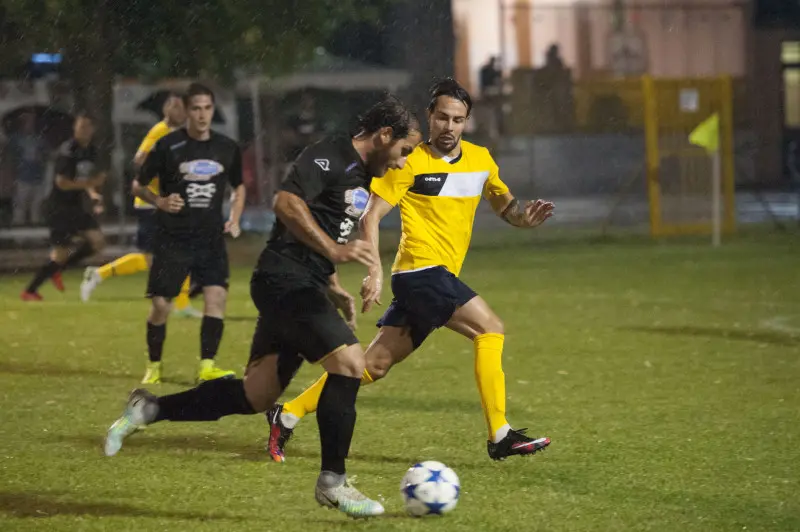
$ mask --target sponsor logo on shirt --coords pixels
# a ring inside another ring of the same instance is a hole
[[[220,174],[225,170],[224,166],[217,161],[205,159],[201,159],[182,163],[179,167],[179,171],[183,174],[183,179],[189,181],[207,181]]]
[[[210,205],[213,199],[217,189],[214,183],[203,184],[195,183],[191,183],[187,185],[186,189],[188,204],[190,208],[208,208]]]
[[[345,191],[345,195],[344,199],[346,204],[348,205],[345,210],[346,214],[353,217],[358,217],[365,211],[369,197],[369,193],[362,187],[355,188]]]

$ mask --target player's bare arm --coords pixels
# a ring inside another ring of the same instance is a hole
[[[171,213],[177,213],[183,208],[184,202],[180,195],[175,193],[165,197],[158,196],[147,187],[140,184],[136,192],[136,196],[164,211]]]
[[[55,179],[55,186],[64,191],[88,190],[102,185],[105,179],[105,173],[100,173],[91,179],[85,180],[73,180],[61,174],[57,175]]]
[[[224,231],[231,234],[235,239],[241,234],[240,223],[240,219],[245,206],[246,192],[244,184],[239,184],[231,193],[230,201],[231,205],[231,210],[229,218],[225,225]]]
[[[501,195],[490,198],[490,203],[494,212],[501,218],[509,224],[516,227],[525,228],[531,228],[539,226],[553,215],[554,204],[540,199],[521,202],[510,193]]]
[[[368,312],[375,303],[381,305],[380,296],[382,291],[383,273],[379,250],[379,225],[381,220],[392,210],[393,206],[381,197],[375,194],[371,194],[364,212],[359,221],[359,227],[361,239],[371,243],[374,251],[375,264],[369,268],[368,275],[363,280],[360,294],[362,298],[362,313]]]
[[[147,151],[138,150],[133,159],[134,166],[137,168],[141,167],[144,163],[148,155]]]
[[[276,215],[292,234],[311,249],[324,256],[335,264],[345,262],[356,261],[368,267],[372,266],[375,260],[372,246],[367,242],[360,240],[355,240],[345,245],[339,245],[329,237],[314,219],[305,200],[290,192],[280,190],[275,197],[273,208]]]

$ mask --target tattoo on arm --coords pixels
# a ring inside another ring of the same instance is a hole
[[[519,227],[524,225],[525,212],[524,207],[517,198],[513,198],[502,212],[500,217],[509,224],[513,226]]]

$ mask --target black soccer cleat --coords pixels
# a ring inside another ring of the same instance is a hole
[[[284,462],[285,458],[284,449],[286,444],[293,434],[293,429],[288,428],[281,423],[282,404],[277,404],[265,414],[270,427],[269,439],[266,448],[273,461],[280,462]]]
[[[523,428],[518,430],[509,430],[508,434],[498,443],[487,441],[487,450],[491,459],[496,460],[503,460],[508,457],[514,455],[531,455],[538,451],[545,449],[550,443],[550,439],[545,437],[539,438],[532,438],[528,437],[524,434],[527,429]]]

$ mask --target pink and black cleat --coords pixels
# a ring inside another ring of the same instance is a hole
[[[523,428],[518,430],[509,430],[508,434],[499,443],[487,442],[487,450],[491,459],[496,460],[503,460],[508,457],[514,455],[532,455],[538,451],[543,450],[550,444],[550,439],[545,437],[537,438],[532,438],[528,437],[524,434],[527,429]]]

